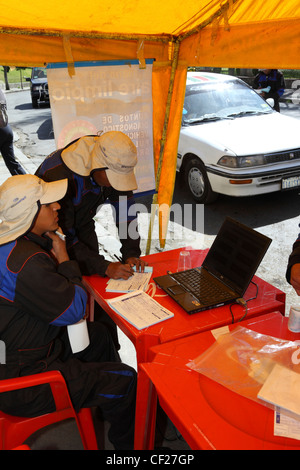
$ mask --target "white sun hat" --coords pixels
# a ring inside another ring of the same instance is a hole
[[[105,169],[107,177],[112,187],[120,191],[128,191],[137,189],[137,184],[134,171],[137,161],[137,150],[131,139],[124,133],[117,131],[111,131],[98,136],[86,136],[82,137],[75,142],[64,149],[61,155],[63,161],[68,168],[75,173],[84,176],[89,176],[96,170]]]
[[[36,176],[28,174],[22,175],[15,175],[8,178],[0,187],[0,245],[10,242],[25,234],[30,229],[41,204],[49,204],[61,200],[67,192],[68,179],[51,182],[45,182]]]

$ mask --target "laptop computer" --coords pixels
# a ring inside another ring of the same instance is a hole
[[[188,313],[191,314],[231,303],[243,296],[266,252],[272,240],[268,237],[227,216],[221,227],[204,261],[202,266],[184,271],[169,274],[154,278],[154,281]]]

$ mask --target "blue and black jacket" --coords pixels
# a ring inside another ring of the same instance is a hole
[[[258,73],[254,79],[253,86],[254,89],[262,89],[270,87],[270,91],[265,94],[265,99],[269,98],[273,98],[275,103],[274,108],[275,110],[279,111],[279,98],[283,95],[285,88],[285,83],[284,78],[282,73],[276,69],[272,69],[268,75],[261,71]]]
[[[109,262],[99,252],[98,241],[95,229],[94,217],[100,205],[109,202],[112,206],[116,224],[119,234],[122,257],[125,262],[130,257],[139,257],[141,253],[140,248],[140,239],[137,227],[137,217],[135,209],[135,201],[132,191],[120,192],[111,187],[101,187],[97,185],[91,176],[84,177],[73,172],[65,165],[61,157],[61,152],[65,149],[60,149],[48,156],[36,171],[37,176],[48,182],[68,178],[68,189],[64,198],[59,202],[61,206],[59,213],[59,224],[66,236],[67,247],[70,258],[77,260],[82,274],[87,275],[97,274],[104,276]]]
[[[22,365],[28,356],[35,357],[47,357],[50,353],[51,347],[61,332],[63,326],[75,323],[82,319],[85,313],[87,301],[87,294],[81,282],[81,274],[76,261],[66,261],[57,265],[49,250],[51,243],[49,239],[30,233],[14,241],[0,246],[0,338],[6,345],[7,364]]]

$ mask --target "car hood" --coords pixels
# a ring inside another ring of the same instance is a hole
[[[187,127],[182,127],[181,133],[196,140],[200,140],[208,145],[226,149],[237,155],[251,155],[261,153],[269,153],[292,149],[300,148],[300,124],[299,120],[275,112],[263,115],[238,117],[231,120],[223,120],[212,122],[205,122],[201,124]]]

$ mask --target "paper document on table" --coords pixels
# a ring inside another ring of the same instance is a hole
[[[274,435],[279,436],[291,438],[295,439],[300,440],[300,423],[299,419],[295,419],[285,414],[280,408],[276,408],[274,412]]]
[[[110,307],[126,320],[138,329],[140,330],[173,317],[173,313],[163,307],[151,297],[143,291],[136,291],[107,301]]]
[[[261,399],[269,403],[280,407],[280,408],[296,414],[300,416],[300,402],[299,398],[300,382],[300,374],[293,371],[278,364],[276,364],[272,370],[257,396]]]
[[[149,284],[152,274],[153,268],[145,265],[144,272],[135,272],[128,280],[122,279],[110,279],[107,284],[106,291],[109,292],[118,292],[125,293],[132,292],[138,290],[146,290]]]

